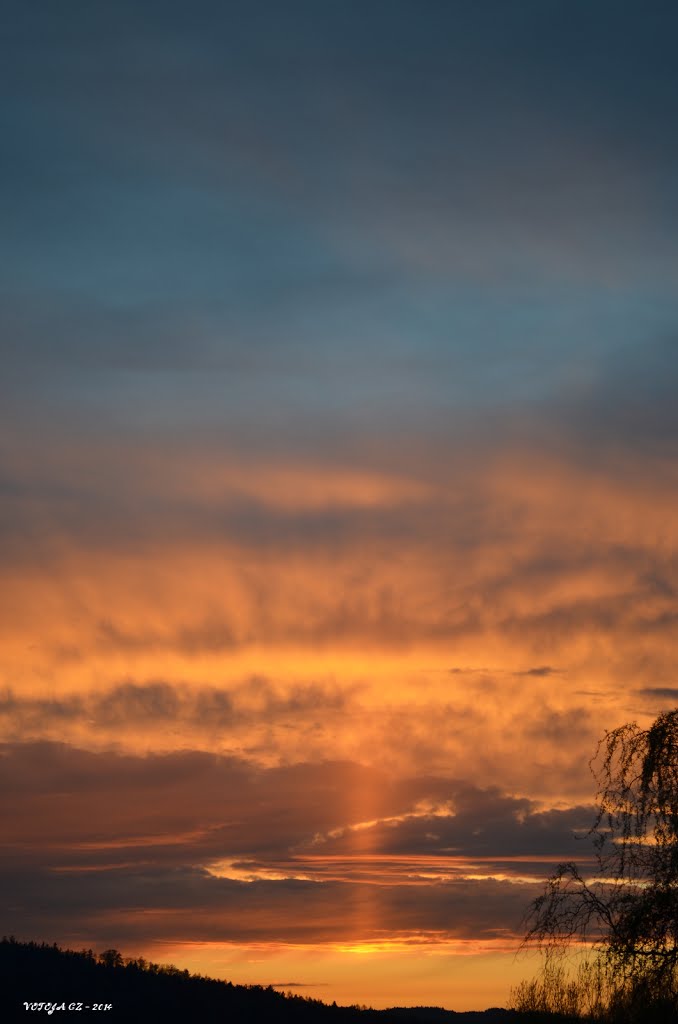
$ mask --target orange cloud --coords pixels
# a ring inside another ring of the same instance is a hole
[[[660,689],[671,689],[676,648],[672,623],[676,566],[675,477],[665,463],[590,465],[559,455],[529,452],[412,462],[405,454],[397,471],[305,462],[254,463],[181,449],[172,459],[150,448],[109,450],[105,478],[95,472],[94,453],[81,445],[56,464],[14,464],[29,496],[31,473],[45,474],[40,504],[20,498],[13,522],[25,540],[3,555],[2,676],[7,693],[0,712],[5,737],[65,737],[96,750],[114,744],[133,750],[171,749],[187,744],[235,752],[269,764],[324,755],[382,761],[396,771],[458,769],[472,754],[479,779],[503,778],[513,788],[555,799],[566,777],[572,781],[569,798],[590,788],[585,762],[597,734],[630,716],[654,714]]]
[[[148,450],[120,450],[102,477],[85,445],[44,473],[45,494],[33,502],[28,467],[9,524],[13,543],[0,550],[5,585],[0,600],[2,769],[8,774],[3,819],[11,823],[2,853],[16,933],[87,943],[98,939],[132,952],[195,942],[245,950],[253,944],[332,949],[337,979],[346,957],[403,956],[393,943],[451,950],[454,942],[501,953],[517,937],[521,915],[551,865],[569,854],[572,831],[590,824],[588,761],[603,730],[631,717],[649,718],[675,694],[676,479],[664,465],[609,464],[606,471],[571,456],[528,452],[414,460],[405,453],[397,466],[242,461],[181,452],[175,462]]]

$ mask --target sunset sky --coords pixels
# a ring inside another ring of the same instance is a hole
[[[678,400],[678,6],[667,0],[241,0],[4,0],[2,15],[0,494],[0,934],[144,956],[240,982],[269,984],[338,1003],[443,1005],[458,1010],[506,1004],[510,986],[536,968],[516,954],[525,910],[558,860],[585,858],[595,785],[587,765],[604,730],[678,705]]]

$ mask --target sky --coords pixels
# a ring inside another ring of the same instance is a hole
[[[516,956],[526,910],[559,860],[585,860],[596,786],[588,765],[604,732],[632,719],[643,725],[677,703],[678,492],[678,77],[675,3],[566,0],[347,0],[322,2],[125,0],[5,0],[0,18],[3,159],[0,163],[0,776],[0,932],[80,948],[110,948],[245,983],[261,983],[338,1003],[440,1005],[459,1010],[506,1004],[511,985],[535,972],[534,961]]]

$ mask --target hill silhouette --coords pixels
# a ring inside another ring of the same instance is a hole
[[[379,1010],[356,1006],[344,1007],[293,994],[283,994],[270,987],[238,985],[139,959],[124,959],[116,949],[96,954],[90,949],[78,952],[43,943],[20,942],[12,937],[0,940],[0,1020],[4,1022],[51,1018],[59,1022],[77,1019],[82,1024],[89,1020],[124,1022],[186,1021],[198,1024],[226,1021],[230,1024],[257,1024],[264,1021],[285,1024],[440,1024],[514,1024],[529,1017],[514,1011],[496,1008],[483,1011],[456,1012],[437,1008],[420,1007]]]

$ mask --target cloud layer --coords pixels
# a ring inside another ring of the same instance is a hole
[[[575,830],[586,832],[593,813],[588,805],[556,811],[540,811],[532,802],[441,777],[392,778],[360,763],[329,762],[263,769],[244,761],[193,751],[143,757],[110,753],[91,754],[60,743],[6,745],[2,750],[3,818],[8,823],[2,850],[5,904],[12,929],[23,935],[32,930],[95,942],[102,921],[110,941],[199,941],[318,943],[377,939],[386,935],[473,939],[504,938],[516,934],[525,905],[554,861],[573,856]]]

